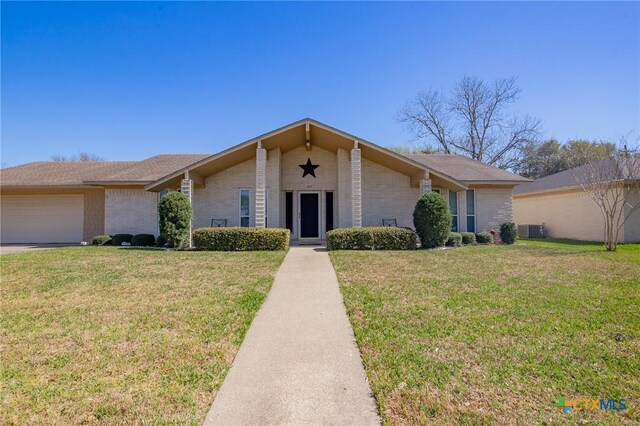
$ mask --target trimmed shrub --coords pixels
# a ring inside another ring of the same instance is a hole
[[[164,236],[160,235],[159,235],[156,241],[156,246],[159,247],[166,247],[168,243],[168,242]]]
[[[493,235],[489,232],[481,232],[475,234],[476,240],[477,243],[482,244],[492,244],[493,242]]]
[[[423,248],[430,248],[442,246],[446,243],[451,229],[452,221],[452,217],[446,202],[440,194],[433,192],[428,192],[421,197],[416,204],[413,215],[414,226],[419,237]]]
[[[514,222],[506,222],[501,225],[500,232],[500,238],[503,243],[508,244],[512,244],[516,241],[517,237],[517,228]]]
[[[410,228],[388,227],[366,227],[364,228],[343,228],[330,231],[326,233],[327,250],[415,250],[417,247],[416,234]]]
[[[467,245],[476,244],[476,237],[475,233],[471,232],[462,232],[461,235],[462,239],[462,243],[463,245]]]
[[[448,237],[447,242],[446,240],[446,245],[450,247],[460,247],[462,244],[462,235],[459,233],[455,232],[451,232]]]
[[[193,216],[192,206],[188,198],[185,194],[178,192],[170,192],[163,196],[158,204],[159,224],[160,232],[171,246],[179,249],[183,249],[187,246],[189,239],[190,224]]]
[[[97,235],[99,236],[95,236],[92,240],[92,245],[103,246],[107,245],[111,245],[112,241],[112,237],[109,235]]]
[[[131,245],[134,246],[150,247],[155,245],[155,236],[151,234],[136,234],[138,235],[134,235],[131,241]]]
[[[133,236],[132,234],[116,234],[112,236],[112,245],[117,246],[121,246],[123,242],[130,243],[131,243]]]
[[[211,228],[201,228],[192,232],[194,246],[197,250],[218,251],[263,251],[286,250],[289,244],[290,232],[288,229],[276,228],[232,227],[215,227]]]
[[[327,232],[326,235],[327,250],[372,250],[374,247],[374,243],[373,234],[365,228],[339,228]]]

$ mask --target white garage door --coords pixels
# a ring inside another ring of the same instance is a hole
[[[58,196],[1,196],[0,201],[0,243],[73,243],[82,241],[83,233],[83,195],[60,195]]]

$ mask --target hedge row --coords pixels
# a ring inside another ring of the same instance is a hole
[[[92,245],[104,246],[107,245],[121,246],[123,242],[135,246],[154,246],[156,242],[155,236],[151,234],[138,234],[134,235],[130,234],[116,234],[114,235],[99,235],[94,237],[92,241]],[[160,241],[160,236],[157,240]]]
[[[287,249],[289,245],[290,233],[289,229],[275,228],[233,227],[216,227],[214,228],[201,228],[193,231],[192,237],[193,244],[196,250],[217,251],[264,251],[283,250]]]
[[[477,243],[482,244],[493,244],[493,235],[488,232],[473,233],[469,232],[461,232],[463,233],[451,232],[445,245],[452,247],[459,247],[463,245],[472,245]]]
[[[326,242],[328,250],[414,250],[417,248],[416,235],[411,229],[394,227],[366,227],[364,228],[343,228],[330,231],[326,233]]]

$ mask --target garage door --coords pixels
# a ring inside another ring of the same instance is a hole
[[[74,243],[82,241],[83,235],[83,195],[62,195],[60,196],[1,196],[0,201],[0,243]]]

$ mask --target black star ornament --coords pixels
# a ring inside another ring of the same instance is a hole
[[[307,164],[300,165],[298,166],[304,170],[303,174],[303,178],[308,175],[310,175],[316,178],[315,171],[315,169],[319,167],[319,165],[313,165],[309,157],[306,163]]]

